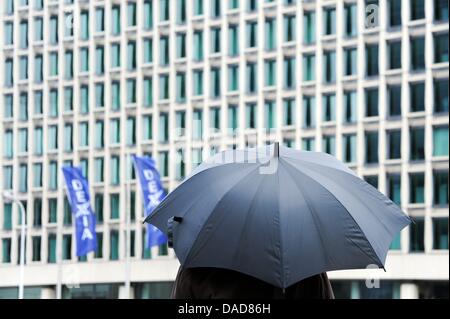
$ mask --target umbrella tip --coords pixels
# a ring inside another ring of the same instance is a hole
[[[279,142],[275,142],[274,145],[274,157],[279,157]]]

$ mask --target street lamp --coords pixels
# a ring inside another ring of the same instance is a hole
[[[4,191],[2,194],[4,201],[8,203],[15,203],[19,206],[21,213],[21,230],[20,253],[20,266],[19,289],[19,294],[18,298],[23,300],[24,294],[24,277],[25,255],[25,229],[26,231],[25,209],[21,201],[14,197],[14,194],[8,191]]]

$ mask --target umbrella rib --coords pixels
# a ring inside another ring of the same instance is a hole
[[[290,175],[292,174],[287,174],[291,179],[294,183],[294,184],[304,199],[309,211],[310,211],[312,219],[313,219],[314,225],[318,234],[322,248],[325,253],[325,258],[330,261],[330,254],[327,253],[327,249],[325,244],[324,243],[324,239],[317,225],[315,209],[313,208],[306,195],[303,191],[303,187],[299,185],[295,179]],[[290,163],[286,162],[289,166],[295,168],[295,166],[292,166]],[[285,162],[284,160],[283,160],[279,162]],[[330,263],[333,264],[335,263]]]
[[[228,194],[239,184],[252,173],[262,165],[258,165],[253,169],[251,170],[241,178],[227,191],[225,193],[216,204],[212,210],[211,208],[211,212],[213,212],[222,201],[225,197]],[[211,218],[213,214],[211,213],[203,224],[200,228],[197,234],[197,236],[193,243],[192,242],[191,248],[186,256],[185,260],[188,260],[193,252],[192,248],[196,245],[198,241],[200,236],[199,236],[202,232],[205,226]],[[198,252],[202,249],[197,249]],[[194,255],[192,258],[196,257]],[[204,244],[201,246],[204,246],[205,242]]]
[[[374,216],[387,232],[392,235],[392,234],[389,230],[386,225],[370,207],[360,198],[360,196],[353,192],[349,192],[350,195],[357,199],[359,203],[365,207],[368,211],[370,211],[371,215]],[[322,171],[317,171],[310,167],[306,168],[311,170],[315,173],[320,175],[328,180],[328,176],[324,175]],[[348,211],[345,205],[337,199],[335,195],[333,194],[327,189],[327,190],[344,208]],[[359,181],[361,180],[359,177],[348,174]],[[301,172],[308,176],[313,179],[313,178],[306,173],[307,172]],[[289,165],[295,167],[295,166],[288,161]],[[352,218],[354,220],[353,216],[349,213],[348,213]],[[312,162],[307,164],[311,166]]]
[[[169,201],[169,197],[171,198],[172,196],[176,194],[174,193],[180,191],[180,188],[188,181],[192,179],[190,178],[198,177],[200,174],[209,172],[209,168],[204,170],[203,170],[187,178],[176,187],[170,194],[171,196],[167,195],[159,204],[153,211],[153,212],[146,217],[144,221],[144,222],[151,223],[150,221],[158,216],[161,212],[163,208],[167,205],[167,201]],[[215,166],[210,168],[222,168],[226,165],[235,165],[236,163],[226,163],[219,166]],[[237,163],[239,164],[246,164],[244,163]],[[198,197],[202,194],[200,193],[199,193]]]
[[[354,222],[356,226],[364,236],[368,243],[371,250],[375,256],[376,257],[375,261],[379,264],[383,265],[383,264],[373,248],[372,244],[369,240],[364,232],[354,218],[348,211],[348,210],[344,204],[338,199],[337,199],[335,195],[326,188],[322,186],[337,202],[345,208],[345,210],[350,217]],[[287,164],[296,169],[299,173],[304,175],[311,179],[313,179],[313,178],[309,176],[309,175],[303,172],[301,172],[293,165],[287,161],[286,162]],[[360,250],[364,251],[361,247],[357,245],[357,246]],[[374,258],[370,256],[368,256],[372,259]],[[372,212],[367,206],[366,207]],[[294,184],[298,185],[297,183]]]
[[[293,156],[285,155],[283,153],[283,158],[286,158],[299,161],[299,162],[316,165],[322,167],[327,168],[341,172],[343,172],[352,176],[357,176],[353,173],[355,172],[350,172],[330,166],[320,164],[316,162],[306,161]]]

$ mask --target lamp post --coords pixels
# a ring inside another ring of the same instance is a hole
[[[21,201],[14,197],[13,193],[6,191],[5,190],[2,194],[4,201],[10,203],[15,203],[19,206],[21,213],[21,230],[20,253],[20,267],[19,274],[20,272],[19,279],[19,289],[18,298],[23,300],[24,294],[24,277],[25,255],[25,232],[26,230],[25,209]]]

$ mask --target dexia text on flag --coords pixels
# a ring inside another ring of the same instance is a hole
[[[76,247],[77,256],[83,256],[92,251],[96,251],[97,245],[95,226],[96,221],[94,213],[90,204],[90,198],[87,179],[83,175],[80,168],[67,166],[62,168],[67,188],[67,195],[72,211],[73,216],[75,217]]]
[[[164,198],[166,194],[165,193],[160,180],[160,176],[156,168],[154,160],[148,157],[141,157],[133,155],[133,158],[136,170],[141,186],[143,197],[145,216],[150,215],[155,208]],[[149,248],[156,245],[160,245],[167,242],[167,236],[154,226],[150,224],[147,224],[147,236],[146,247]]]

